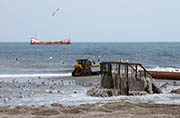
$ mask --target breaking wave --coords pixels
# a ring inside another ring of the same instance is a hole
[[[15,78],[28,77],[60,77],[71,76],[71,73],[64,73],[62,74],[2,74],[1,73],[0,78]]]
[[[176,68],[168,67],[167,68],[161,67],[155,67],[157,68],[146,69],[149,71],[160,71],[173,72],[180,72],[180,68]]]

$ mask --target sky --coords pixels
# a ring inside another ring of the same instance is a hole
[[[180,41],[180,0],[0,0],[0,42],[29,42],[31,37],[35,35],[39,36],[41,40],[48,41],[62,40],[69,38],[74,42],[159,42]],[[58,7],[59,9],[53,17],[52,15],[53,13]]]

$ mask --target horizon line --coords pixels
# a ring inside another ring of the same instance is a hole
[[[180,42],[180,41],[96,41],[98,42],[92,41],[87,41],[79,42],[81,41],[76,41],[74,42],[70,42],[73,43],[161,43],[165,42],[163,43],[170,42]],[[0,43],[28,43],[30,42],[17,41],[15,42],[11,41],[13,42],[9,41],[0,41]]]

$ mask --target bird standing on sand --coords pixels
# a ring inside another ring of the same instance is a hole
[[[16,83],[15,79],[13,79],[12,82],[15,83]]]
[[[39,77],[38,75],[38,79],[41,79],[40,75]]]

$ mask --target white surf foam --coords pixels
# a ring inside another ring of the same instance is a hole
[[[0,78],[15,78],[28,77],[58,77],[71,76],[71,73],[66,73],[62,74],[0,74]]]
[[[167,67],[169,68],[155,67],[157,68],[147,69],[149,71],[160,71],[173,72],[180,72],[180,68],[175,68]]]

